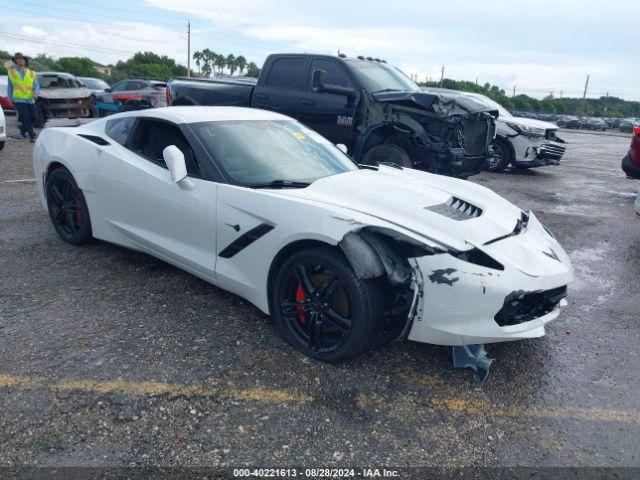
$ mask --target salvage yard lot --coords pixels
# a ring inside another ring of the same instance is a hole
[[[640,466],[640,372],[639,368],[640,220],[633,215],[634,196],[640,183],[625,179],[619,165],[630,138],[562,132],[569,145],[561,166],[499,174],[484,173],[472,178],[525,209],[533,209],[569,252],[578,277],[570,287],[569,304],[542,339],[486,346],[490,357],[496,358],[487,382],[478,384],[470,371],[452,369],[449,348],[406,342],[392,344],[343,365],[326,365],[310,359],[283,344],[272,320],[244,301],[151,257],[97,241],[79,249],[59,240],[37,198],[34,183],[14,181],[33,177],[30,143],[9,138],[0,160],[0,465],[167,466],[450,466]]]

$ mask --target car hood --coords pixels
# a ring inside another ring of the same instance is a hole
[[[438,114],[442,116],[475,114],[482,112],[486,112],[498,117],[498,112],[471,97],[455,93],[440,93],[413,91],[392,91],[390,92],[384,92],[374,93],[373,96],[378,102],[396,104],[408,107],[424,109]]]
[[[538,128],[546,130],[557,130],[558,126],[552,123],[523,117],[500,117],[499,120],[508,123],[517,123],[526,126],[534,128]]]
[[[55,88],[41,89],[39,92],[39,97],[45,99],[69,99],[86,98],[91,96],[91,91],[88,89],[83,87],[81,88]]]
[[[442,246],[459,250],[468,250],[472,245],[480,246],[489,241],[512,233],[522,215],[521,210],[485,187],[466,181],[409,169],[398,169],[384,166],[377,170],[363,169],[323,178],[302,189],[285,189],[277,192],[282,195],[301,198],[343,208],[374,217],[411,231]],[[468,203],[462,209],[470,205],[481,210],[479,216],[461,220],[459,212],[447,206],[453,197]]]

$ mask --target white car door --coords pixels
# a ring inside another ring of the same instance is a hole
[[[193,151],[177,126],[164,121],[147,117],[138,119],[132,133],[133,137],[126,140],[126,146],[117,144],[103,151],[99,162],[101,170],[99,192],[106,222],[112,226],[115,234],[121,236],[118,242],[141,249],[210,281],[215,278],[216,240],[216,203],[218,184],[199,177],[198,164]],[[176,145],[185,153],[192,189],[187,189],[173,182],[162,156],[162,151],[168,145]],[[118,125],[111,125],[107,121],[107,135],[113,139],[118,139]],[[133,117],[126,117],[117,121],[127,120]]]

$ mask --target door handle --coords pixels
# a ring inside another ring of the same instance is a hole
[[[265,94],[257,94],[256,93],[255,98],[263,100],[265,100],[269,98],[269,95]]]
[[[316,105],[316,101],[310,100],[302,100],[302,102],[301,103],[306,106],[311,106]]]

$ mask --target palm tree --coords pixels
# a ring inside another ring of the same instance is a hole
[[[242,75],[245,68],[247,64],[246,58],[241,55],[236,58],[236,65],[238,69],[239,73],[239,75]]]
[[[226,58],[226,64],[229,69],[231,77],[234,73],[237,67],[236,64],[236,59],[234,55],[233,54],[229,54]]]
[[[218,68],[218,74],[222,74],[226,65],[226,58],[222,55],[216,55],[215,60],[215,64]]]
[[[207,48],[202,51],[203,66],[202,70],[204,74],[208,77],[210,77],[212,72],[213,63],[213,59],[216,54]]]
[[[196,64],[198,67],[199,73],[202,73],[201,68],[201,61],[203,60],[203,56],[202,52],[198,51],[195,51],[193,55],[193,59],[194,59]]]

